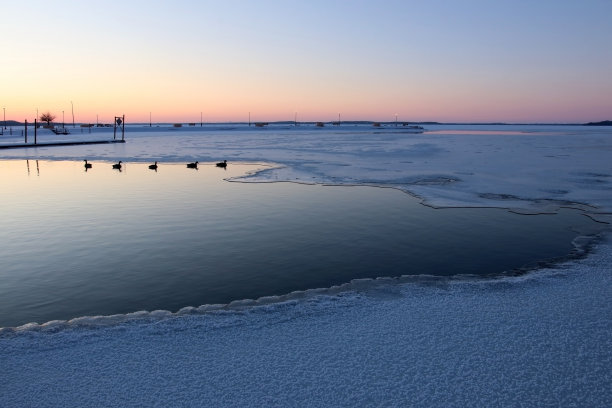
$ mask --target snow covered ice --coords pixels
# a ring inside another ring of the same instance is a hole
[[[612,208],[610,150],[612,133],[609,129],[580,126],[427,126],[428,132],[420,134],[403,133],[401,127],[341,126],[318,128],[311,126],[273,126],[258,128],[241,125],[207,125],[174,130],[170,127],[135,127],[126,129],[127,144],[37,148],[33,151],[21,149],[1,151],[4,158],[78,159],[118,161],[187,161],[214,162],[218,159],[273,162],[282,167],[259,175],[251,181],[293,181],[338,184],[359,183],[397,187],[421,196],[428,203],[435,206],[493,206],[529,209],[546,207],[550,202],[565,203],[574,201],[600,207],[605,211]],[[84,139],[112,139],[112,129],[98,129],[82,134],[77,129],[63,138]],[[38,136],[40,142],[56,136]],[[21,138],[14,136],[14,142],[23,142]],[[12,141],[5,137],[3,143]]]
[[[162,311],[49,323],[0,331],[0,407],[115,406],[571,406],[607,407],[612,405],[611,283],[612,245],[605,237],[586,258],[517,277],[490,279],[385,279],[354,282],[339,290],[306,291],[277,299],[237,302],[229,307],[188,308],[175,315]],[[128,129],[126,144],[6,150],[0,153],[5,158],[152,161],[266,161],[279,166],[243,181],[295,181],[311,183],[384,185],[409,191],[433,206],[504,207],[527,213],[552,211],[561,206],[579,207],[596,220],[609,221],[612,205],[612,131],[606,128],[550,126],[428,126],[434,133],[414,134],[349,125],[325,129],[284,127],[223,129],[211,126],[203,129]]]
[[[610,295],[610,246],[604,246],[584,262],[572,262],[557,270],[546,270],[519,278],[473,282],[436,282],[400,285],[387,283],[334,296],[324,295],[249,308],[167,318],[144,315],[114,326],[93,328],[75,325],[73,329],[56,331],[53,327],[1,338],[2,388],[0,406],[12,407],[103,406],[459,406],[577,406],[604,407],[610,405]]]

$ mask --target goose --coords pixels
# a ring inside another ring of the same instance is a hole
[[[149,169],[157,170],[158,167],[157,162],[156,160],[155,163],[151,165],[147,166],[149,167]]]
[[[223,160],[225,161],[217,163],[216,164],[217,167],[226,168],[227,166],[227,160]]]
[[[85,169],[87,169],[92,168],[92,164],[88,163],[88,161],[86,160],[84,160],[85,164],[84,165]]]
[[[195,162],[186,164],[187,168],[196,168],[196,170],[199,162],[197,161]]]
[[[119,161],[117,164],[113,164],[112,167],[114,169],[121,169],[122,165],[121,166],[122,161]]]

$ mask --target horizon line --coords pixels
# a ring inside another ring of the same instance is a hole
[[[447,122],[433,121],[399,121],[389,120],[385,121],[371,120],[335,120],[319,121],[315,120],[303,121],[285,120],[263,121],[243,121],[165,121],[154,122],[144,121],[126,122],[131,125],[163,125],[186,124],[193,126],[202,125],[231,124],[242,124],[251,125],[261,124],[265,125],[274,124],[314,124],[319,123],[339,125],[344,124],[371,124],[410,125],[420,125],[424,124],[437,125],[553,125],[557,126],[566,125],[581,125],[605,123],[612,122],[612,120],[603,120],[584,122],[514,122],[492,121],[451,121]],[[96,123],[87,121],[63,122],[52,121],[51,124],[56,124],[63,123],[64,126],[77,125],[91,125],[112,123],[112,121],[108,122],[100,122]],[[2,120],[2,126],[12,126],[25,125],[25,121],[17,121],[12,119]],[[28,125],[32,125],[35,121],[27,121]],[[45,123],[38,119],[37,123]]]

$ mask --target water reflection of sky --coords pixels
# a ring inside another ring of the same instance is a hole
[[[458,209],[436,210],[423,206],[415,199],[397,190],[367,187],[335,187],[286,183],[234,183],[225,181],[266,166],[262,164],[230,164],[227,170],[215,167],[213,163],[201,163],[198,170],[186,168],[185,164],[160,163],[157,171],[150,170],[147,163],[124,163],[120,172],[109,162],[94,162],[86,172],[82,161],[0,161],[1,186],[4,193],[0,206],[3,216],[3,235],[0,241],[0,296],[3,300],[0,326],[95,314],[108,314],[159,309],[177,310],[182,307],[283,294],[296,290],[335,285],[355,279],[408,274],[432,274],[437,275],[498,273],[543,259],[567,255],[571,251],[572,229],[592,227],[593,222],[576,211],[564,210],[557,216],[522,216],[495,209]]]

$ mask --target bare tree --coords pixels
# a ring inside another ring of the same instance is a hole
[[[42,113],[40,117],[40,120],[44,122],[47,122],[47,125],[51,125],[49,124],[57,117],[48,111],[43,113]]]

